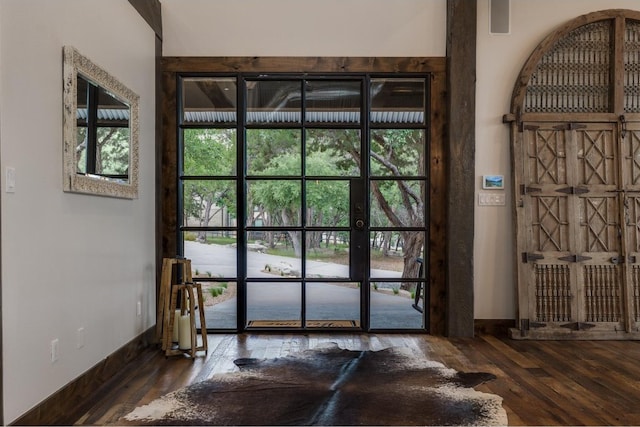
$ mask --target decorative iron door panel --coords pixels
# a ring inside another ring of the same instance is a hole
[[[615,124],[528,123],[523,126],[521,152],[516,167],[521,165],[520,186],[520,206],[517,210],[517,224],[525,229],[519,240],[519,250],[522,254],[522,262],[519,270],[520,318],[529,320],[529,327],[563,328],[568,331],[586,328],[616,330],[622,326],[622,281],[620,225],[619,158]]]

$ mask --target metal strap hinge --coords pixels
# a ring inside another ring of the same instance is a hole
[[[592,328],[596,326],[593,324],[581,322],[572,322],[574,323],[569,323],[562,325],[561,326],[561,327],[566,328],[577,331],[583,330],[587,330]]]
[[[586,125],[574,123],[572,122],[567,122],[569,123],[564,123],[553,127],[554,129],[561,130],[573,130],[582,129],[586,128]]]
[[[558,259],[562,261],[573,262],[580,262],[593,259],[590,257],[574,254],[563,257],[559,257]]]
[[[525,263],[536,261],[544,259],[544,256],[540,254],[528,253],[529,252],[524,252],[521,254],[522,258],[522,262]]]
[[[577,195],[582,194],[589,193],[589,189],[588,188],[580,187],[576,187],[570,186],[572,187],[567,187],[556,190],[556,192],[560,192],[560,193]]]
[[[536,192],[541,192],[542,190],[541,188],[533,187],[529,187],[523,184],[521,184],[520,189],[521,195],[525,195],[529,193]]]

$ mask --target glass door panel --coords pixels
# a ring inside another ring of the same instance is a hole
[[[247,176],[264,176],[268,175],[277,176],[299,176],[301,173],[301,131],[298,129],[252,129],[246,130]]]
[[[302,295],[300,282],[279,281],[277,282],[247,282],[247,306],[246,311],[248,327],[263,328],[298,328],[302,327]]]
[[[236,130],[227,128],[221,129],[200,129],[184,129],[183,134],[183,175],[188,176],[217,176],[236,175]]]
[[[360,286],[358,282],[306,282],[306,326],[310,328],[356,328],[360,326]]]
[[[313,279],[323,278],[332,279],[346,279],[350,278],[350,243],[348,237],[348,231],[336,230],[324,230],[320,231],[306,231],[307,238],[305,264],[305,277]]]
[[[293,179],[289,180],[275,179],[263,179],[259,180],[247,180],[246,184],[247,190],[247,227],[295,227],[301,225],[301,181]]]
[[[350,201],[350,182],[341,180],[333,180],[311,179],[306,181],[306,225],[309,227],[349,227]],[[315,239],[310,243],[315,244]],[[317,242],[319,244],[322,236]]]
[[[419,329],[424,328],[423,312],[425,283],[424,252],[424,246],[425,233],[412,230],[399,230],[397,231],[371,232],[371,239],[373,243],[370,258],[370,275],[371,279],[370,290],[370,313],[371,329]]]
[[[206,124],[213,125],[236,122],[237,118],[237,82],[235,77],[210,77],[196,78],[190,77],[182,79],[182,120],[183,124]]]
[[[411,296],[411,292],[405,293],[401,291],[397,282],[386,282],[372,281],[370,287],[370,327],[373,329],[424,329],[423,313],[413,308],[413,301]]]
[[[317,129],[313,128],[306,130],[306,142],[305,147],[307,156],[306,167],[305,171],[307,176],[321,175],[326,176],[353,177],[358,177],[361,173],[360,166],[361,140],[361,134],[360,129]],[[318,168],[320,160],[324,163],[319,166],[332,166],[326,167]]]
[[[246,103],[247,107],[246,116],[246,122],[249,124],[260,124],[264,125],[278,123],[300,123],[302,115],[301,110],[301,80],[246,80]]]
[[[250,240],[247,242],[246,261],[247,277],[251,278],[262,277],[267,279],[290,278],[296,278],[301,277],[302,267],[302,256],[299,251],[301,244],[301,237],[302,233],[299,231],[282,231],[263,233],[264,240]]]
[[[202,284],[206,324],[208,329],[236,329],[237,321],[237,269],[236,231],[227,230],[208,230],[206,231],[186,231],[182,233],[184,245],[184,257],[191,260],[193,280]],[[199,328],[199,317],[197,316],[197,325]]]

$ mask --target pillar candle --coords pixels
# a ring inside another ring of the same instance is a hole
[[[184,350],[191,349],[191,335],[190,314],[180,315],[179,324],[179,349]]]
[[[173,326],[172,337],[172,342],[178,342],[179,338],[179,329],[180,309],[176,310],[175,309]]]

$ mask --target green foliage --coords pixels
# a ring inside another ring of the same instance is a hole
[[[224,288],[220,287],[210,287],[209,290],[210,295],[215,298],[216,297],[222,295],[224,292]]]
[[[188,129],[183,132],[184,159],[183,164],[183,173],[187,176],[210,176],[233,175],[236,167],[235,130],[231,129]],[[236,214],[236,201],[235,180],[184,180],[183,195],[183,205],[185,216],[198,219],[200,226],[207,226],[215,213],[221,208],[225,208],[229,215],[234,218]]]
[[[130,133],[128,128],[106,127],[97,127],[96,157],[96,166],[95,173],[103,175],[128,175],[129,159]],[[86,172],[86,167],[87,163],[86,154],[87,154],[85,141],[87,137],[87,127],[77,127],[77,141],[79,142],[77,156],[77,167],[79,172]]]
[[[100,174],[109,175],[128,175],[129,159],[130,135],[129,128],[121,128],[97,127],[97,145],[96,172]]]
[[[422,129],[375,129],[371,131],[369,156],[362,156],[360,131],[355,129],[307,129],[303,141],[301,129],[246,129],[247,185],[247,214],[249,223],[273,227],[300,226],[303,217],[307,226],[349,227],[350,196],[349,177],[361,176],[360,162],[369,160],[371,175],[377,178],[371,181],[371,198],[370,220],[371,226],[396,227],[424,227],[424,207],[427,182],[405,178],[425,175],[426,163],[424,145],[426,132]],[[183,131],[184,161],[183,174],[190,177],[207,176],[236,176],[236,129],[189,129]],[[226,216],[232,219],[237,218],[236,193],[236,179],[184,179],[184,217],[197,221],[199,226],[210,226],[211,219]],[[402,250],[406,257],[418,257],[423,246],[424,233],[401,232]],[[329,245],[323,232],[309,232],[304,246],[314,253],[322,246]],[[301,257],[300,232],[287,232],[287,243],[292,247],[294,256]],[[306,185],[306,206],[302,206],[302,185]],[[195,240],[209,242],[209,237],[200,232]],[[326,180],[321,177],[345,177],[341,179]],[[348,242],[348,234],[342,238]]]

